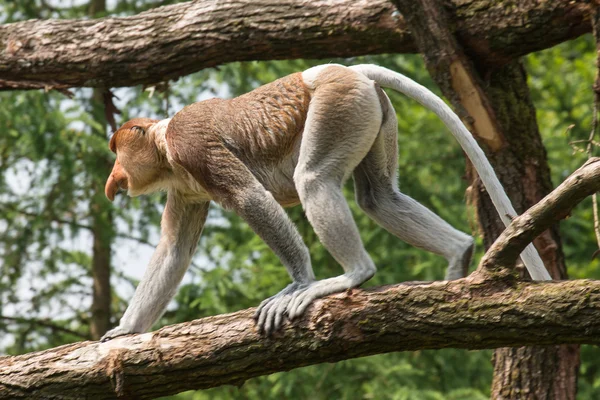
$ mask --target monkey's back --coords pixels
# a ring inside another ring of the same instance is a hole
[[[231,99],[212,99],[199,102],[187,106],[175,115],[169,124],[166,135],[168,146],[176,161],[181,164],[205,186],[210,184],[211,168],[223,168],[232,156],[241,161],[275,196],[277,192],[282,192],[282,197],[295,197],[292,178],[294,166],[311,96],[309,90],[304,83],[301,73],[295,73],[260,87],[244,95]]]
[[[214,146],[222,145],[246,163],[255,162],[257,158],[267,162],[277,162],[290,153],[303,129],[310,100],[310,93],[302,79],[301,73],[295,73],[260,87],[248,93],[232,99],[211,99],[195,103],[187,106],[175,115],[169,125],[167,136],[170,145],[178,140],[177,136],[183,136],[203,146],[208,151],[214,150]]]

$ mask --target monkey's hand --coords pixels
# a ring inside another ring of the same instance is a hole
[[[119,326],[115,328],[110,330],[103,335],[100,340],[101,342],[105,342],[115,338],[121,336],[134,333],[129,329]]]
[[[259,331],[263,332],[269,335],[280,327],[287,312],[288,305],[294,297],[294,293],[301,291],[309,285],[309,283],[303,283],[293,282],[277,294],[261,302],[254,315]]]

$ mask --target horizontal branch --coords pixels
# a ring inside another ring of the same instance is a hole
[[[28,318],[7,316],[5,315],[0,315],[0,320],[12,321],[18,324],[24,324],[34,326],[38,326],[49,329],[52,331],[60,332],[74,336],[84,340],[90,338],[89,335],[84,333],[75,331],[58,325],[52,321],[47,319]]]
[[[416,47],[402,20],[389,0],[227,0],[197,0],[153,9],[133,16],[72,20],[32,20],[0,26],[0,90],[43,88],[47,89],[86,86],[120,87],[141,84],[147,85],[180,77],[205,68],[235,61],[310,58],[327,59],[372,54],[414,52]],[[480,61],[495,65],[531,52],[546,48],[591,31],[586,2],[566,0],[513,2],[510,9],[495,0],[451,0],[454,27],[457,36],[465,48]]]
[[[13,399],[91,398],[106,399],[118,397],[152,398],[191,389],[202,389],[227,384],[240,385],[249,378],[318,363],[331,362],[385,352],[425,349],[455,348],[476,349],[512,346],[578,343],[600,344],[600,281],[577,281],[530,283],[509,280],[485,281],[475,277],[449,282],[409,283],[366,290],[355,289],[316,301],[302,319],[284,325],[283,329],[272,337],[265,337],[257,332],[251,309],[170,326],[151,333],[118,338],[105,343],[83,342],[19,356],[0,358],[0,392]]]

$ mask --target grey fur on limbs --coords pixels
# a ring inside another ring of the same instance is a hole
[[[152,325],[164,312],[169,302],[174,295],[190,263],[195,250],[208,213],[209,202],[191,203],[185,201],[175,192],[169,192],[161,223],[161,239],[126,311],[117,327],[107,332],[100,340],[105,341],[124,334],[146,332]]]
[[[342,93],[336,93],[326,87],[315,90],[308,115],[298,163],[294,176],[294,181],[307,216],[323,244],[345,271],[343,275],[319,281],[302,284],[295,282],[276,295],[262,302],[256,313],[258,327],[267,333],[277,329],[286,315],[291,319],[301,316],[314,299],[361,285],[373,276],[376,268],[363,246],[357,229],[342,193],[343,180],[354,172],[357,200],[362,209],[374,220],[391,233],[410,244],[443,256],[449,261],[446,279],[456,279],[465,276],[472,255],[474,244],[472,237],[456,230],[428,209],[399,191],[397,187],[397,122],[395,112],[387,96],[380,88],[360,75],[354,85],[358,94],[349,99],[345,98],[343,104],[332,101],[331,96],[343,97]],[[312,79],[310,70],[306,72],[306,82]]]
[[[487,159],[462,122],[442,100],[430,91],[401,74],[375,65],[345,66],[327,64],[285,77],[233,99],[212,99],[188,105],[170,119],[159,121],[140,118],[128,121],[111,137],[110,148],[118,156],[104,191],[111,201],[119,188],[126,188],[131,196],[162,190],[169,191],[168,200],[163,217],[161,240],[119,326],[105,334],[103,340],[130,333],[146,331],[163,313],[188,267],[206,218],[209,202],[213,201],[239,214],[281,260],[293,281],[285,289],[260,303],[255,315],[258,329],[268,334],[279,328],[285,320],[299,317],[315,299],[361,285],[376,273],[376,267],[364,248],[358,230],[342,193],[342,187],[347,178],[354,177],[356,201],[366,214],[389,232],[412,245],[442,256],[448,261],[446,279],[465,277],[473,252],[473,237],[455,229],[428,209],[400,191],[397,184],[398,130],[395,112],[387,96],[379,86],[392,88],[416,100],[439,116],[462,146],[480,175],[501,217],[516,214]],[[308,219],[322,243],[345,271],[341,276],[315,281],[308,249],[282,207],[302,203]],[[531,245],[521,256],[533,279],[548,280],[549,275],[535,249]]]

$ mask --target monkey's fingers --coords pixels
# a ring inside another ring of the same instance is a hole
[[[284,317],[286,314],[288,305],[292,299],[292,295],[284,295],[278,303],[276,308],[273,312],[273,329],[274,331],[278,330],[281,326],[283,322]]]
[[[111,330],[110,330],[103,335],[100,340],[101,342],[105,342],[113,339],[117,337],[127,335],[133,333],[128,329],[120,327],[117,327]]]
[[[258,318],[257,325],[259,332],[268,334],[269,336],[270,332],[269,330],[271,325],[270,321],[267,325],[267,322],[270,314],[270,310],[276,305],[276,301],[277,295],[270,298],[268,303],[262,309],[260,313]]]
[[[364,279],[360,280],[360,275],[350,274],[345,274],[337,277],[326,279],[312,283],[304,290],[294,293],[294,297],[287,308],[287,314],[290,320],[291,320],[303,314],[308,306],[315,300],[330,294],[341,292],[347,289],[360,285]]]
[[[258,320],[265,307],[271,302],[277,298],[280,297],[291,294],[299,290],[308,286],[308,284],[301,284],[296,282],[292,282],[292,283],[275,295],[268,298],[262,301],[255,312],[254,317],[255,320]]]
[[[265,306],[271,302],[277,295],[274,295],[262,301],[257,308],[255,312],[254,317],[255,321],[258,321],[261,314]]]
[[[314,287],[309,287],[302,291],[297,292],[292,300],[288,306],[287,311],[288,316],[290,320],[292,320],[302,315],[310,303],[317,298],[322,296],[317,296],[317,292],[316,292]],[[318,282],[313,285],[317,286]]]

